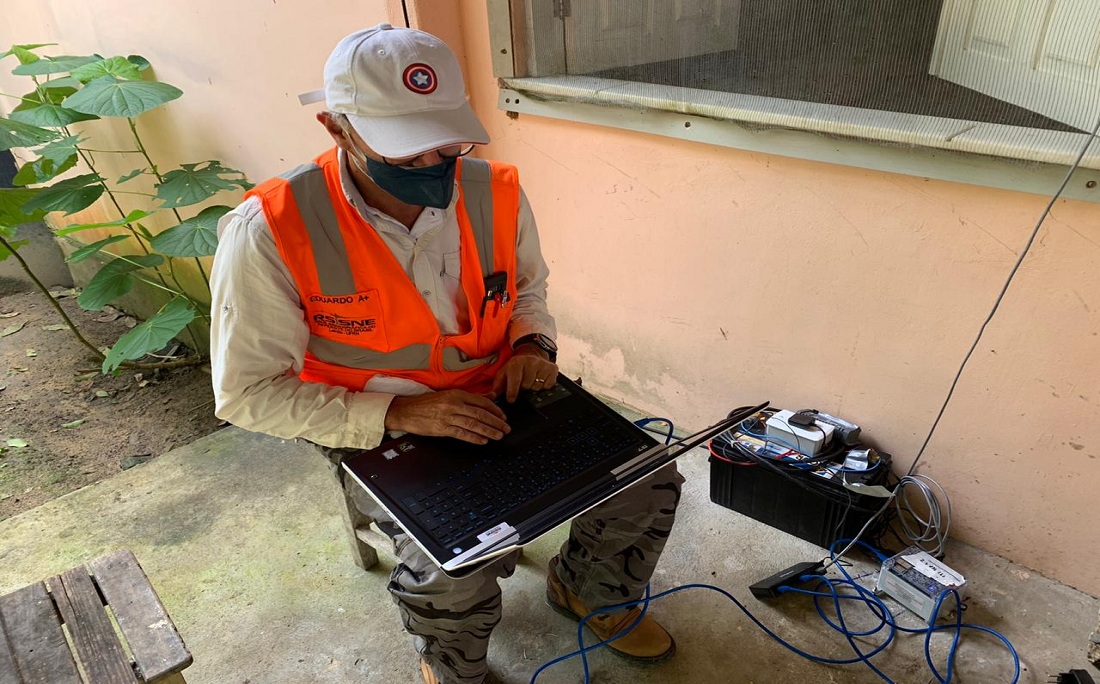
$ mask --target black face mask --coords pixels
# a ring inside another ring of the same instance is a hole
[[[457,159],[446,159],[438,164],[427,166],[409,168],[389,165],[362,155],[366,165],[365,173],[383,190],[399,200],[409,204],[444,209],[450,205],[454,190]]]

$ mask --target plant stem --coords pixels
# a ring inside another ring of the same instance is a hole
[[[195,300],[184,293],[183,288],[175,274],[170,260],[168,266],[169,274],[178,289],[173,290],[168,284],[160,270],[154,267],[154,271],[166,291],[184,296],[196,304]],[[127,216],[126,212],[122,208],[118,201],[114,191],[108,186],[105,180],[99,180],[100,184],[104,189],[110,200],[123,219]],[[150,251],[138,232],[131,224],[127,223],[126,227],[145,253],[149,255]],[[85,154],[85,150],[77,145],[75,148],[92,172],[98,174],[91,159]],[[199,348],[198,337],[193,329],[189,325],[187,329],[195,349]],[[143,279],[144,282],[154,285],[151,281]],[[69,135],[69,131],[66,126],[63,130]],[[151,160],[145,155],[146,159],[152,164]],[[133,127],[133,119],[129,120]]]
[[[141,154],[141,150],[100,150],[96,149],[84,148],[87,152],[103,153],[126,154]]]
[[[149,166],[159,183],[163,183],[163,178],[159,172],[158,168],[149,155],[138,132],[135,121],[132,117],[128,117],[127,120],[139,149],[144,156]],[[209,291],[209,278],[199,258],[195,256],[195,262],[207,288]],[[172,211],[179,223],[183,223],[183,218],[174,207]]]
[[[49,290],[37,277],[23,258],[7,240],[0,236],[0,242],[19,262],[24,271],[31,279],[35,285],[46,297],[57,311],[73,333],[81,343],[92,351],[101,362],[105,357],[103,353],[83,336],[55,298],[50,294]]]
[[[119,213],[120,217],[124,218],[128,215],[122,208],[115,196],[114,191],[107,185],[106,181],[101,179],[99,183],[104,189],[111,202]],[[74,148],[91,171],[98,176],[99,175],[95,168],[94,163],[83,148],[79,146],[74,146]],[[129,222],[125,225],[139,245],[146,254],[151,253],[138,232]],[[63,129],[66,135],[71,135],[67,127]]]
[[[99,361],[103,361],[106,357],[101,351],[81,334],[77,327],[48,289],[37,277],[13,245],[0,235],[0,242],[18,261],[24,271],[55,309],[77,339],[94,354]],[[142,363],[131,361],[123,361],[119,367],[137,369],[171,369],[195,365],[199,365],[207,360],[205,356],[197,355],[166,362]]]
[[[18,99],[22,101],[34,103],[37,102],[31,98],[28,98],[24,96],[19,96],[11,95],[6,93],[0,92],[0,96],[14,99]]]
[[[177,289],[173,290],[169,285],[164,275],[157,267],[152,268],[161,284],[160,286],[150,280],[138,277],[144,282],[174,294],[178,294],[195,301],[183,292],[183,288],[176,277],[170,260],[168,264],[170,277],[176,284]],[[104,189],[110,200],[123,219],[127,216],[118,201],[113,190],[107,184],[105,180],[99,180],[100,184]],[[150,254],[150,250],[136,229],[128,222],[126,226],[145,254]],[[99,176],[92,161],[81,147],[77,146],[75,148],[92,172]],[[192,328],[188,325],[187,330],[195,349],[199,348],[198,337]],[[64,130],[68,136],[69,132],[66,126]]]

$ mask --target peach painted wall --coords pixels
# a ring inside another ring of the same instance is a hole
[[[952,379],[1048,198],[1039,196],[754,153],[520,114],[514,121],[496,108],[497,82],[491,71],[486,2],[468,0],[439,13],[437,2],[421,2],[414,19],[466,53],[473,104],[495,140],[484,155],[517,164],[540,224],[543,247],[551,267],[551,306],[559,321],[563,368],[609,395],[693,429],[717,421],[732,408],[766,399],[786,408],[816,407],[857,422],[907,470],[935,418]],[[1094,594],[1100,593],[1100,570],[1093,561],[1100,541],[1095,502],[1100,484],[1100,307],[1100,205],[1063,200],[1056,205],[963,376],[919,469],[945,485],[954,504],[955,536]]]
[[[141,116],[137,125],[155,162],[165,171],[182,164],[215,159],[244,172],[255,183],[317,155],[331,140],[313,118],[318,106],[301,107],[296,95],[322,87],[322,65],[335,43],[355,28],[400,18],[400,0],[330,3],[323,13],[312,3],[283,0],[193,0],[176,4],[122,0],[13,0],[6,3],[0,29],[0,53],[14,43],[58,43],[41,54],[139,54],[149,59],[157,79],[181,88],[182,98]],[[124,120],[103,120],[74,125],[73,129],[84,130],[96,148],[133,148],[132,138]],[[119,219],[119,212],[105,199],[71,216],[50,215],[56,226]],[[110,180],[142,165],[138,156],[97,155],[97,170]],[[29,90],[27,79],[9,74],[18,62],[10,56],[0,63],[0,92],[19,95]],[[211,204],[236,204],[241,192],[221,194],[202,204],[179,210],[185,219]],[[176,260],[182,276],[206,296],[190,260]],[[166,210],[145,223],[155,231],[176,223]],[[138,178],[119,189],[151,192],[152,184]],[[144,207],[144,200],[118,195],[124,211]],[[86,243],[105,237],[110,231],[94,230],[75,234]],[[9,112],[16,100],[0,97],[0,111]],[[118,253],[132,253],[126,242],[111,248]]]
[[[539,221],[545,255],[552,266],[551,305],[559,321],[563,368],[599,391],[689,428],[710,424],[733,407],[766,399],[786,408],[815,407],[855,420],[906,469],[918,450],[958,367],[1047,198],[1038,196],[792,159],[523,115],[514,121],[497,110],[484,0],[423,0],[410,6],[414,24],[440,35],[464,58],[473,102],[494,139],[484,155],[517,164]],[[1092,560],[1100,543],[1094,503],[1100,484],[1100,423],[1092,419],[1100,402],[1100,205],[1065,201],[1058,203],[969,365],[919,470],[938,479],[953,496],[956,536],[1094,594],[1100,594],[1100,570]],[[310,157],[327,143],[323,132],[294,96],[318,86],[323,60],[337,39],[352,29],[384,20],[401,23],[399,2],[326,2],[324,10],[287,0],[199,1],[176,6],[104,0],[90,10],[79,0],[17,1],[0,30],[0,43],[59,41],[67,52],[141,53],[152,61],[159,77],[184,89],[184,98],[151,117],[149,134],[168,163],[219,158],[260,180]]]

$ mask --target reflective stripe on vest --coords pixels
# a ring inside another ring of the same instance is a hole
[[[311,335],[308,350],[320,360],[348,367],[369,370],[430,370],[432,345],[415,344],[387,353],[344,344]],[[498,354],[493,354],[484,358],[472,358],[457,348],[445,346],[442,350],[442,360],[444,370],[455,372],[496,362]]]
[[[479,159],[463,158],[463,165],[460,183],[468,216],[472,227],[481,265],[483,278],[495,272],[494,265],[493,201],[491,185],[491,168],[488,162]]]
[[[322,294],[328,296],[350,295],[356,292],[353,274],[341,231],[332,206],[323,170],[316,164],[304,164],[280,176],[286,179],[299,209],[313,248],[315,267]],[[494,273],[493,203],[490,164],[483,160],[464,157],[460,185],[484,277]],[[414,344],[388,352],[380,352],[311,335],[307,348],[319,360],[344,367],[377,370],[430,370],[431,345]],[[443,349],[442,359],[444,371],[458,371],[496,362],[498,355],[474,359],[457,349],[448,347]]]

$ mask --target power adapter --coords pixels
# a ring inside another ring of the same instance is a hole
[[[1073,670],[1050,677],[1048,681],[1058,684],[1095,684],[1094,680],[1087,671],[1079,669],[1071,669]]]
[[[776,598],[781,595],[780,587],[801,583],[798,578],[804,575],[818,575],[823,573],[825,569],[823,560],[816,562],[805,562],[796,564],[750,586],[750,590],[753,596],[760,600]]]

